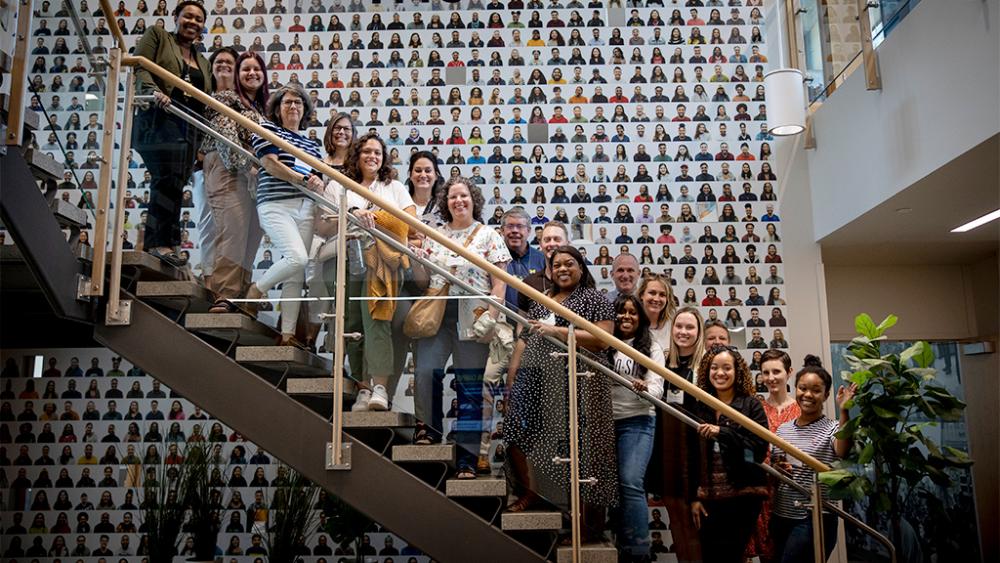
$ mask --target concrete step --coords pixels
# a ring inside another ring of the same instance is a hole
[[[206,313],[214,300],[210,292],[195,281],[141,281],[137,283],[136,296],[144,301],[155,303],[162,306],[178,310],[186,308],[188,313]]]
[[[507,488],[506,479],[487,477],[470,480],[449,479],[446,483],[446,495],[450,497],[502,497],[506,496]]]
[[[618,551],[614,546],[609,543],[603,543],[601,544],[590,544],[581,546],[580,561],[588,563],[618,563]],[[572,563],[572,547],[559,547],[557,551],[557,563]]]
[[[31,169],[34,176],[39,179],[43,179],[61,181],[65,169],[63,164],[59,162],[54,158],[39,150],[33,149],[27,149],[24,153],[25,160]]]
[[[231,340],[238,332],[239,338],[239,343],[251,346],[264,346],[274,344],[280,335],[277,331],[245,314],[239,313],[200,313],[187,315],[185,319],[185,327],[190,331],[198,334]]]
[[[141,279],[179,280],[184,278],[178,269],[164,263],[162,261],[143,251],[137,250],[129,250],[122,253],[122,267],[137,270],[138,269]]]
[[[85,228],[89,222],[90,216],[89,212],[61,199],[54,199],[50,205],[50,208],[62,228],[77,228],[81,229]]]
[[[368,411],[366,412],[344,412],[343,419],[344,427],[357,429],[364,428],[409,428],[414,426],[416,422],[413,414],[389,411]]]
[[[396,462],[423,463],[437,462],[442,463],[454,464],[456,455],[456,449],[454,444],[437,444],[435,445],[401,445],[393,446],[392,451],[392,461]]]
[[[297,347],[289,346],[239,346],[236,350],[236,361],[243,364],[264,369],[283,372],[289,368],[289,377],[316,376],[331,376],[333,362]],[[331,386],[328,392],[332,392],[332,381]]]
[[[524,512],[506,512],[501,515],[501,528],[505,531],[555,531],[560,530],[563,526],[563,517],[561,513],[556,511],[526,511]]]

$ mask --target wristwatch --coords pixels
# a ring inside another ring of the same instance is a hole
[[[308,184],[311,175],[305,174],[307,175],[303,175],[303,182],[307,184]]]

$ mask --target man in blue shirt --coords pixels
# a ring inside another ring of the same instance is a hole
[[[766,207],[767,213],[761,216],[760,219],[763,222],[776,222],[780,220],[779,216],[774,213],[774,205],[769,203]]]
[[[506,212],[501,218],[501,232],[512,258],[506,268],[508,273],[522,280],[529,275],[545,270],[545,259],[542,253],[529,245],[528,237],[531,227],[531,219],[522,207],[514,207]],[[508,307],[517,310],[518,302],[518,290],[509,284],[506,289],[505,300]]]

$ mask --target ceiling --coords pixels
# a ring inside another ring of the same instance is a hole
[[[1000,246],[1000,220],[965,233],[950,233],[951,229],[1000,208],[1000,135],[994,135],[848,224],[820,240],[824,263],[832,265],[915,264],[964,264],[977,262],[997,253]]]

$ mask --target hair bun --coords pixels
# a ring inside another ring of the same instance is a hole
[[[806,355],[803,361],[803,367],[812,367],[823,368],[822,360],[818,357],[814,355],[810,354]]]

